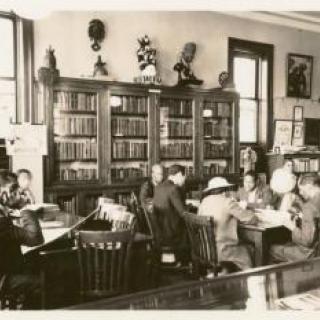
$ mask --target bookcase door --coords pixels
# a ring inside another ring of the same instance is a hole
[[[130,90],[121,88],[110,88],[109,99],[109,126],[111,134],[109,142],[110,146],[110,157],[109,161],[110,173],[110,183],[128,183],[134,181],[139,181],[148,176],[149,172],[149,118],[149,97],[147,91],[139,88]]]
[[[222,97],[207,96],[202,98],[200,103],[201,121],[200,120],[202,135],[200,150],[200,162],[202,165],[200,168],[200,176],[203,178],[209,178],[213,176],[226,176],[237,173],[237,157],[239,156],[237,153],[237,132],[236,113],[236,104],[234,100],[226,99]]]
[[[53,91],[53,154],[54,160],[53,177],[53,181],[58,183],[91,182],[97,182],[99,178],[99,153],[98,142],[99,136],[98,131],[99,91],[86,86],[77,87],[61,84],[60,86],[56,86]]]
[[[186,175],[190,177],[194,176],[194,119],[195,99],[190,95],[183,95],[162,93],[160,97],[159,110],[159,142],[160,146],[159,155],[159,160],[167,170],[172,164],[182,164],[186,169]]]

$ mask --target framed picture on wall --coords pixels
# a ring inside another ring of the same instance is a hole
[[[275,127],[274,136],[274,146],[280,146],[278,147],[284,146],[288,146],[292,144],[292,138],[293,122],[290,120],[275,120],[275,122],[274,129]]]
[[[294,106],[294,113],[293,117],[294,121],[303,121],[303,106]]]
[[[303,139],[304,135],[304,126],[303,122],[294,122],[293,126],[293,130],[292,145],[297,146],[302,146],[304,143]]]
[[[287,96],[290,97],[303,98],[307,98],[307,99],[311,97],[312,78],[313,60],[313,56],[303,55],[290,53],[288,54],[287,69]]]

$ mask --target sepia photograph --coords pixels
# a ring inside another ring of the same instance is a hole
[[[139,1],[133,6],[131,1],[106,4],[96,2],[52,3],[45,1],[7,1],[0,3],[0,317],[28,317],[31,311],[42,319],[57,315],[63,320],[75,312],[77,319],[115,316],[141,316],[135,311],[152,310],[152,317],[164,317],[159,311],[207,311],[206,316],[217,316],[219,311],[241,317],[243,311],[269,315],[274,311],[286,316],[286,311],[320,311],[320,132],[320,7],[306,12],[297,6],[289,10],[234,6],[199,4],[147,4]]]

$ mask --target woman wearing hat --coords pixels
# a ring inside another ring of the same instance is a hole
[[[214,177],[209,181],[208,186],[204,191],[204,193],[208,194],[202,201],[199,207],[199,215],[212,216],[215,221],[215,233],[217,245],[218,257],[218,261],[226,261],[233,262],[239,269],[243,270],[252,267],[252,261],[248,249],[245,245],[239,243],[237,231],[238,221],[245,224],[255,224],[259,219],[253,214],[255,213],[242,209],[236,201],[226,196],[226,191],[234,186],[224,178],[220,177]]]

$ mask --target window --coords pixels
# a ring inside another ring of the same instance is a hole
[[[239,127],[239,137],[240,143],[249,144],[258,144],[270,145],[272,142],[269,136],[267,132],[272,132],[273,113],[272,106],[272,75],[273,53],[273,46],[271,45],[229,38],[229,71],[234,82],[236,89],[240,94]]]
[[[0,32],[1,36],[0,57],[0,139],[3,141],[8,132],[10,121],[15,118],[16,102],[16,68],[15,30],[15,22],[13,18],[9,16],[0,14]]]

